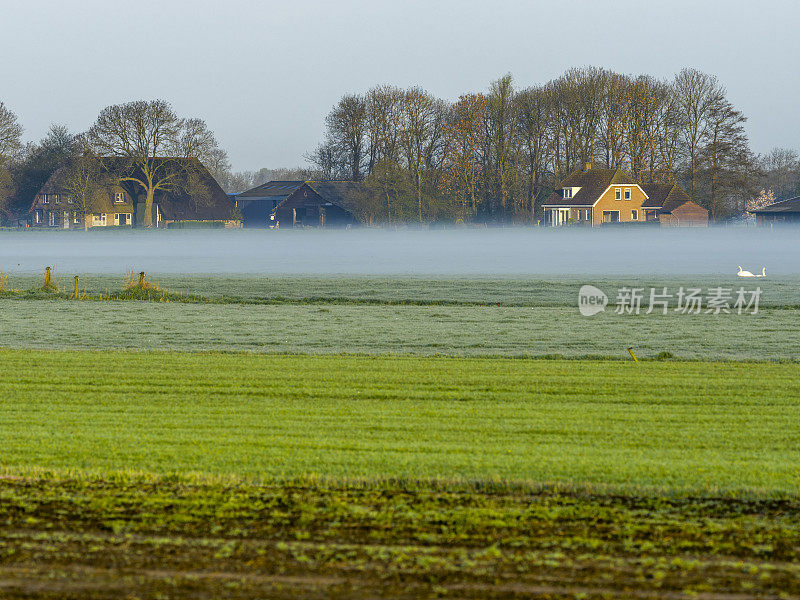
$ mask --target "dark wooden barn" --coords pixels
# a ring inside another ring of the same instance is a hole
[[[360,223],[357,214],[358,199],[363,192],[363,185],[357,182],[341,181],[307,181],[276,207],[274,215],[277,226],[282,228],[303,227],[329,228],[354,226]]]
[[[236,195],[235,202],[241,213],[244,227],[249,228],[261,228],[274,227],[274,220],[269,219],[277,206],[302,185],[304,181],[271,181]]]
[[[761,226],[770,226],[774,224],[800,224],[800,196],[776,202],[763,208],[754,211],[756,225]]]

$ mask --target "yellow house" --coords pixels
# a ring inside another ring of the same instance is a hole
[[[649,221],[656,221],[664,225],[698,224],[702,221],[700,213],[705,213],[707,222],[707,211],[695,203],[676,186],[652,184],[642,186],[628,174],[618,169],[588,168],[584,170],[572,172],[543,204],[546,225],[557,226],[576,224],[592,227],[610,223],[643,223]],[[692,214],[691,223],[688,218],[680,222],[674,215],[683,212]],[[672,217],[665,220],[665,215]]]
[[[543,205],[546,225],[557,226],[574,223],[589,226],[596,226],[607,223],[644,221],[645,217],[642,206],[649,197],[631,176],[619,170],[595,168],[574,172],[564,180]]]

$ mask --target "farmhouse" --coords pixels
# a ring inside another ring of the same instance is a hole
[[[546,226],[560,226],[572,223],[591,227],[614,223],[641,223],[657,221],[664,225],[707,225],[708,212],[695,203],[676,185],[649,184],[640,185],[633,177],[618,169],[593,168],[588,166],[584,170],[572,172],[543,204]]]
[[[752,211],[755,216],[755,221],[757,226],[770,226],[774,224],[800,224],[800,196],[776,202],[763,208]]]
[[[274,226],[275,221],[270,219],[270,215],[279,204],[302,185],[304,181],[270,181],[234,196],[237,208],[241,211],[244,228],[265,228]]]
[[[121,180],[128,166],[123,160],[110,158],[97,161],[103,166],[98,168],[98,183],[85,207],[80,207],[74,196],[65,189],[66,181],[72,164],[66,163],[55,171],[36,195],[29,212],[29,222],[32,227],[65,229],[118,226],[129,227],[142,223],[144,212],[144,194],[139,184]],[[189,183],[169,189],[156,191],[153,206],[153,220],[156,227],[210,226],[227,227],[240,226],[235,207],[208,170],[197,159],[180,159],[164,158],[164,168],[188,173]]]
[[[363,187],[360,183],[348,181],[307,181],[279,204],[271,216],[277,227],[349,227],[361,223],[357,216],[357,206],[359,195],[363,193]]]

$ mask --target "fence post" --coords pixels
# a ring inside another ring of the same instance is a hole
[[[49,265],[46,269],[45,278],[45,282],[44,286],[46,289],[51,287],[51,268]]]
[[[77,299],[79,298],[79,276],[76,275],[74,278],[74,298]]]
[[[145,272],[143,271],[139,273],[139,281],[138,285],[140,288],[144,288]]]

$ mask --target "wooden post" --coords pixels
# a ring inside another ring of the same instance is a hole
[[[51,268],[49,265],[47,268],[46,266],[45,282],[44,286],[46,290],[47,289],[51,287]]]
[[[74,298],[77,299],[79,298],[79,276],[76,275],[74,278]]]
[[[145,274],[143,271],[139,273],[139,281],[138,285],[140,288],[144,288]]]

